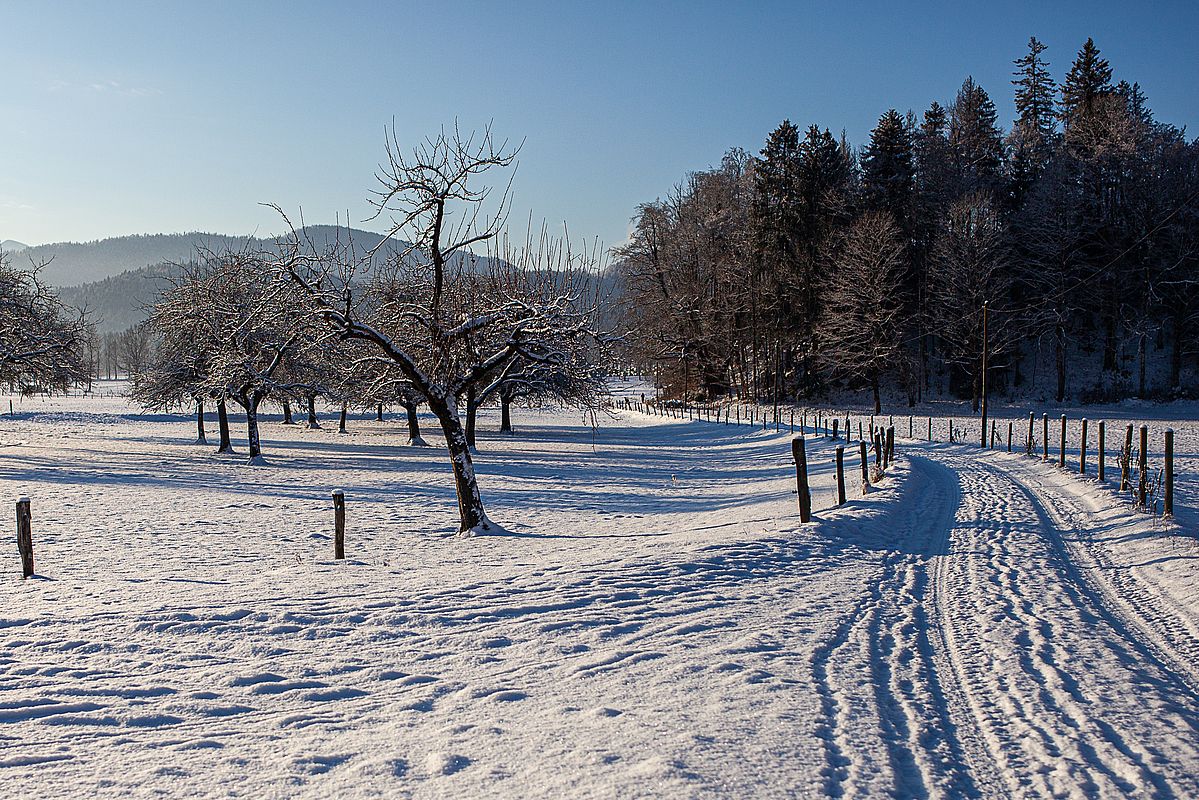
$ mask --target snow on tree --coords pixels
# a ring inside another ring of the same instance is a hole
[[[20,384],[22,389],[63,390],[74,384],[88,381],[90,373],[86,352],[89,331],[82,315],[66,307],[51,290],[39,281],[37,264],[25,269],[14,267],[7,253],[0,251],[0,380]]]
[[[389,219],[389,240],[405,239],[408,245],[379,265],[374,253],[356,254],[351,243],[319,251],[298,232],[282,243],[277,264],[315,305],[314,317],[341,336],[368,342],[395,363],[438,420],[450,456],[458,502],[460,534],[472,535],[497,529],[485,512],[459,407],[459,398],[479,389],[493,371],[517,355],[536,361],[546,358],[542,349],[547,341],[595,335],[595,305],[574,288],[569,276],[588,272],[594,266],[585,254],[561,247],[550,252],[532,243],[517,249],[515,263],[499,258],[495,242],[506,222],[510,180],[497,199],[484,181],[513,166],[517,150],[494,138],[489,128],[466,136],[456,129],[442,132],[405,153],[393,128],[387,139],[386,158],[377,175],[379,187],[373,201],[379,216]],[[364,291],[354,278],[374,272],[370,290]],[[480,257],[471,247],[491,250]]]

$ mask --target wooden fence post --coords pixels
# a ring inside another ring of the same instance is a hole
[[[1098,460],[1098,477],[1100,482],[1105,481],[1105,421],[1101,420],[1098,424],[1098,448],[1097,452]]]
[[[1138,465],[1139,474],[1138,487],[1138,499],[1140,507],[1144,510],[1147,499],[1148,478],[1147,471],[1147,446],[1148,438],[1146,425],[1140,426],[1140,443]]]
[[[1120,491],[1128,491],[1130,487],[1131,458],[1132,450],[1133,426],[1130,422],[1126,428],[1125,443],[1121,461],[1122,462]]]
[[[887,463],[888,467],[894,460],[894,453],[895,431],[894,426],[890,425],[887,429],[886,434]]]
[[[930,443],[932,440],[932,419],[931,415],[928,419],[928,431],[927,438]]]
[[[1034,412],[1030,411],[1029,418],[1028,431],[1026,443],[1026,452],[1031,456],[1035,452],[1033,444],[1034,426]]]
[[[1088,428],[1088,420],[1084,417],[1081,421],[1081,430],[1080,447],[1079,474],[1085,474],[1085,462]]]
[[[838,445],[835,452],[836,462],[837,493],[838,505],[844,505],[846,502],[846,497],[844,477],[844,446]]]
[[[1165,461],[1164,484],[1164,499],[1163,516],[1168,517],[1173,516],[1173,502],[1174,462],[1173,454],[1174,446],[1174,429],[1166,429],[1165,434]]]
[[[22,575],[24,579],[34,575],[34,560],[31,527],[31,502],[29,497],[20,497],[16,504],[17,538],[19,551],[22,564]]]
[[[1047,462],[1049,458],[1048,433],[1049,428],[1048,421],[1048,417],[1047,413],[1043,413],[1042,417],[1043,429],[1043,461]]]
[[[909,417],[909,439],[914,438],[914,418],[911,414]]]
[[[864,496],[869,490],[870,485],[869,481],[868,458],[867,445],[865,440],[859,436],[860,465],[862,482],[862,491]]]
[[[834,418],[832,424],[832,437],[835,441],[839,439],[839,418]]]
[[[1059,464],[1060,468],[1065,468],[1065,456],[1066,434],[1067,416],[1063,413],[1061,416],[1060,441]]]
[[[802,435],[792,439],[792,448],[796,471],[798,499],[801,523],[809,523],[811,518],[811,498],[808,483],[807,464],[806,459],[805,440]]]
[[[335,553],[335,559],[345,559],[344,544],[345,522],[345,499],[343,490],[334,490],[332,494],[335,514],[335,535],[334,539]]]
[[[1007,452],[1011,454],[1012,450],[1013,428],[1014,426],[1012,421],[1008,421],[1007,442]]]

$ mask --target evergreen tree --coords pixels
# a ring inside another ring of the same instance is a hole
[[[984,89],[969,76],[963,84],[950,111],[949,136],[950,151],[956,174],[958,196],[980,190],[995,192],[1001,184],[1000,171],[1004,153],[1002,134],[997,124],[997,114],[995,106]]]
[[[1009,171],[1011,179],[1013,205],[1018,208],[1032,183],[1044,169],[1052,153],[1056,129],[1054,98],[1056,88],[1048,69],[1048,63],[1041,57],[1047,46],[1030,36],[1027,54],[1013,62],[1017,68],[1014,73],[1015,99],[1017,118],[1009,137]]]
[[[1072,65],[1061,88],[1061,105],[1060,116],[1067,129],[1079,121],[1094,113],[1098,99],[1112,91],[1110,84],[1112,71],[1107,61],[1101,58],[1099,49],[1095,45],[1092,38],[1088,38]]]
[[[884,114],[871,134],[871,138],[862,155],[862,178],[863,200],[866,207],[875,210],[883,210],[892,214],[906,234],[910,226],[911,209],[914,175],[912,138],[908,125],[898,112],[892,109]]]

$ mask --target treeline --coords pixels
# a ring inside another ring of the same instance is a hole
[[[757,158],[734,148],[717,168],[692,174],[665,199],[639,206],[630,242],[615,250],[624,295],[623,311],[634,356],[673,395],[707,398],[733,393],[762,400],[819,397],[836,390],[868,390],[877,409],[884,393],[896,392],[913,404],[930,395],[979,399],[982,380],[984,303],[986,307],[988,385],[1005,393],[1091,400],[1194,394],[1199,312],[1199,144],[1183,130],[1155,119],[1139,85],[1112,79],[1112,69],[1089,38],[1059,87],[1051,76],[1043,45],[1034,38],[1014,69],[1016,121],[1005,133],[990,95],[969,77],[947,108],[934,101],[922,115],[887,110],[860,151],[816,124],[802,130],[786,120],[772,132]]]

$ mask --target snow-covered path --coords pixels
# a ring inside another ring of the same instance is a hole
[[[265,467],[253,469],[211,458],[187,443],[187,420],[127,417],[115,407],[4,422],[0,495],[33,494],[41,580],[0,580],[0,778],[5,792],[66,796],[610,797],[784,797],[1199,796],[1198,595],[1195,542],[1154,531],[1089,484],[1028,459],[948,445],[900,444],[901,462],[878,490],[832,509],[832,442],[809,440],[818,521],[797,526],[787,435],[626,414],[597,433],[554,414],[531,421],[516,438],[484,436],[479,464],[492,512],[514,535],[461,541],[437,536],[454,516],[441,452],[400,447],[395,423],[356,422],[352,436],[271,426]],[[328,561],[328,490],[346,488],[350,505],[350,561]]]

